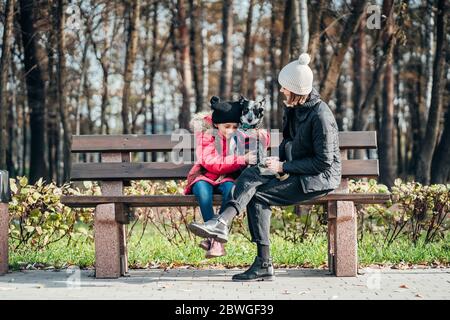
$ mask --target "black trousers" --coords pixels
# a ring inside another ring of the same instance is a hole
[[[299,175],[291,174],[286,180],[281,181],[273,175],[261,175],[258,166],[253,166],[245,169],[238,178],[232,191],[232,197],[227,206],[232,205],[240,213],[247,209],[248,224],[251,236],[253,242],[265,245],[269,245],[271,212],[270,205],[283,206],[299,204],[303,201],[309,200],[326,195],[334,189],[309,193],[305,193],[301,185]]]

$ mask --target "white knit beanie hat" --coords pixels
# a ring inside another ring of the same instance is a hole
[[[278,76],[278,81],[281,86],[296,94],[301,95],[305,95],[309,94],[312,90],[313,78],[313,74],[311,69],[308,65],[311,59],[308,53],[302,53],[297,60],[291,62],[282,68]]]

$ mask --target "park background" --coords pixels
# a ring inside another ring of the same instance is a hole
[[[209,110],[209,99],[213,94],[229,100],[236,99],[242,94],[252,99],[266,98],[265,127],[272,129],[280,128],[283,104],[277,79],[280,68],[306,51],[311,55],[316,88],[335,114],[340,131],[377,130],[379,146],[378,153],[361,151],[349,154],[349,158],[378,158],[380,162],[380,179],[352,181],[351,191],[392,192],[398,200],[394,204],[358,206],[361,263],[401,263],[448,264],[450,254],[448,228],[450,163],[449,50],[448,1],[385,1],[263,0],[233,1],[78,0],[1,0],[0,5],[1,55],[0,70],[0,168],[9,171],[13,196],[10,206],[11,264],[17,267],[33,265],[51,266],[73,264],[89,267],[93,262],[92,229],[92,210],[70,210],[59,202],[59,195],[68,193],[99,194],[98,184],[69,185],[71,136],[77,134],[143,134],[170,133],[179,128],[188,128],[193,113]],[[183,223],[197,214],[192,208],[138,209],[135,222],[130,227],[130,264],[136,267],[176,263],[203,264],[201,252]],[[326,264],[326,214],[320,206],[308,208],[274,208],[274,261],[279,264],[317,266]],[[228,256],[211,262],[233,266],[249,263],[254,250],[249,240],[243,219],[235,225],[235,237],[228,246]],[[135,181],[127,192],[135,194],[181,193],[184,181],[154,182]],[[140,154],[135,157],[157,161],[162,154]],[[298,246],[298,242],[308,242],[309,246]]]

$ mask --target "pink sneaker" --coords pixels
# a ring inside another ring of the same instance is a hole
[[[201,241],[199,245],[199,247],[206,251],[208,251],[210,249],[211,245],[211,239],[206,239],[202,241]]]
[[[224,256],[226,255],[225,246],[224,248],[224,243],[219,242],[213,239],[211,239],[211,244],[210,248],[206,253],[205,257],[209,259],[209,258],[213,258],[217,257]]]

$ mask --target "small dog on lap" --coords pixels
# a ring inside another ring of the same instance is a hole
[[[256,101],[250,100],[243,96],[240,96],[239,102],[242,107],[242,112],[239,129],[245,132],[249,137],[249,149],[256,151],[257,160],[255,165],[257,165],[262,175],[274,175],[282,181],[288,178],[289,174],[279,174],[268,169],[265,163],[267,158],[267,144],[265,140],[265,135],[261,135],[259,131],[263,126],[265,98],[258,102]]]

